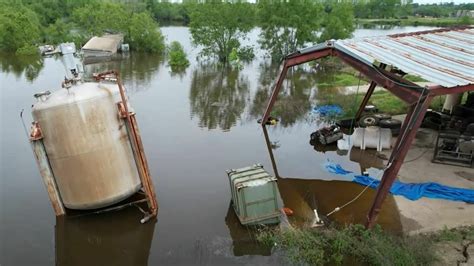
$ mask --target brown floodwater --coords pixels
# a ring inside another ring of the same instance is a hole
[[[188,29],[184,27],[162,28],[169,41],[180,40],[189,55],[191,65],[182,73],[172,73],[162,57],[133,53],[119,60],[86,65],[87,73],[110,69],[120,69],[138,121],[160,206],[158,219],[144,225],[140,224],[141,213],[135,207],[113,213],[75,218],[56,218],[41,179],[19,115],[24,108],[26,124],[31,121],[30,106],[34,101],[33,94],[41,91],[58,89],[64,73],[60,58],[24,59],[4,55],[0,56],[0,114],[1,118],[0,145],[0,265],[167,265],[171,264],[234,265],[273,265],[284,264],[284,259],[270,249],[258,245],[255,239],[255,232],[240,225],[230,206],[229,186],[225,170],[261,162],[270,173],[277,168],[280,178],[278,184],[284,205],[293,209],[296,214],[289,220],[304,227],[311,218],[312,209],[317,208],[322,215],[351,199],[364,188],[350,182],[329,180],[337,178],[325,171],[323,165],[328,160],[340,163],[344,168],[359,173],[369,168],[380,168],[384,163],[373,153],[341,152],[334,148],[313,147],[308,144],[310,133],[327,122],[314,117],[310,112],[312,106],[328,97],[337,98],[340,90],[336,88],[317,88],[315,81],[330,77],[332,72],[315,73],[311,68],[302,68],[291,72],[275,110],[282,121],[267,131],[275,159],[272,163],[264,134],[260,125],[256,121],[262,114],[271,86],[278,72],[277,67],[262,59],[257,59],[240,69],[223,69],[203,60],[195,60],[200,48],[190,46]],[[369,189],[359,200],[329,218],[336,223],[363,223],[375,193]],[[389,197],[378,221],[384,228],[396,232],[400,231],[400,219],[393,199]],[[355,36],[383,34],[388,31],[378,29],[356,30]],[[250,44],[256,45],[257,30],[250,33]],[[413,30],[415,28],[394,28],[390,32]],[[263,52],[257,50],[257,58],[262,58]]]

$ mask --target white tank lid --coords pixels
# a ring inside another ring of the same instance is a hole
[[[92,99],[115,95],[119,94],[119,90],[117,84],[109,83],[87,82],[85,83],[80,83],[72,86],[68,89],[63,88],[53,92],[50,95],[39,97],[37,102],[32,107],[33,111],[36,110],[47,109],[64,105],[71,104]]]

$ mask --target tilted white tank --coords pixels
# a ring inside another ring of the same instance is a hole
[[[44,137],[43,142],[64,206],[71,209],[93,209],[110,205],[129,197],[140,189],[141,184],[124,121],[118,116],[117,103],[121,101],[119,91],[116,84],[90,82],[77,84],[68,89],[60,89],[47,96],[41,96],[32,108],[33,119],[40,124]]]

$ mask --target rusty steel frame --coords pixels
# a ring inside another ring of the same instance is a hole
[[[147,199],[148,206],[150,210],[150,214],[143,218],[141,222],[143,223],[156,216],[158,211],[158,205],[154,188],[151,178],[149,169],[137,123],[134,113],[131,113],[128,109],[128,105],[127,98],[125,94],[125,90],[118,71],[113,70],[97,74],[94,76],[97,81],[103,80],[111,75],[115,77],[119,90],[122,102],[118,109],[119,113],[124,119],[131,135],[131,145],[135,155],[135,159],[142,185],[144,191]]]
[[[266,141],[268,142],[268,133],[266,129],[266,123],[269,117],[289,68],[301,64],[328,56],[336,56],[371,80],[369,88],[360,106],[356,116],[360,116],[364,107],[368,102],[376,86],[380,85],[405,102],[409,107],[409,111],[405,119],[390,158],[389,163],[383,174],[382,179],[367,216],[366,228],[373,228],[384,201],[389,192],[392,185],[396,178],[408,151],[414,139],[433,97],[441,95],[460,93],[474,90],[474,84],[449,88],[438,86],[430,86],[423,88],[396,75],[382,68],[385,67],[370,66],[354,57],[328,45],[327,48],[317,50],[301,54],[297,53],[287,56],[282,64],[282,68],[269,100],[261,122]],[[273,152],[267,142],[272,162],[274,164]],[[275,165],[273,165],[274,171],[276,176],[278,176],[278,172]]]
[[[34,121],[32,125],[30,136],[30,141],[32,149],[46,189],[49,198],[56,216],[61,216],[66,214],[66,209],[63,205],[59,190],[54,177],[54,174],[49,163],[48,156],[45,149],[43,141],[43,136],[41,128],[39,122]]]
[[[373,81],[372,80],[365,95],[354,118],[357,122],[361,116],[369,100],[375,89],[377,85],[377,83]]]

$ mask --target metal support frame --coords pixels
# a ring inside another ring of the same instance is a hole
[[[40,126],[38,122],[33,122],[30,138],[31,145],[39,168],[40,172],[54,211],[56,216],[61,216],[66,214],[66,210],[63,204],[54,176],[53,172],[49,163],[48,157],[44,145],[42,132]]]
[[[119,88],[120,95],[122,101],[118,105],[118,111],[121,118],[125,120],[125,121],[136,163],[143,189],[145,193],[150,213],[145,216],[141,221],[142,223],[146,222],[150,219],[157,216],[158,209],[158,205],[149,169],[137,123],[134,113],[130,112],[128,109],[128,103],[124,88],[118,71],[113,70],[97,74],[93,77],[98,81],[110,78],[114,78]]]
[[[361,116],[365,108],[377,85],[377,83],[373,81],[371,81],[371,82],[366,93],[364,97],[356,114],[354,119],[357,121]]]
[[[372,228],[375,224],[376,220],[381,209],[383,202],[388,194],[393,183],[396,179],[399,171],[402,165],[410,147],[417,133],[417,131],[431,102],[433,97],[432,95],[427,95],[425,99],[415,106],[411,106],[409,111],[405,119],[400,133],[389,160],[389,164],[383,175],[380,183],[378,187],[377,192],[370,210],[367,216],[366,228]]]
[[[401,131],[397,140],[388,165],[385,171],[373,202],[367,216],[366,228],[371,228],[375,223],[383,203],[401,167],[424,116],[434,96],[470,91],[474,90],[474,84],[450,88],[446,88],[441,86],[431,86],[423,88],[395,74],[385,70],[380,67],[368,65],[354,57],[328,45],[327,48],[319,49],[301,54],[297,53],[287,56],[283,63],[282,68],[269,100],[261,122],[265,137],[268,143],[268,133],[266,129],[266,123],[280,91],[283,82],[290,67],[328,56],[336,56],[371,80],[371,83],[367,92],[357,113],[356,117],[360,116],[364,107],[372,94],[377,84],[383,87],[402,100],[410,106],[409,111],[402,126]],[[270,146],[267,142],[272,162],[274,164],[273,153]],[[275,175],[278,176],[278,172],[275,165],[273,165]]]

